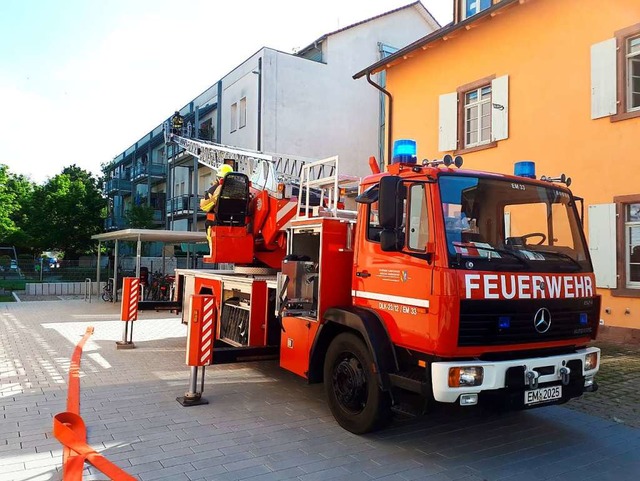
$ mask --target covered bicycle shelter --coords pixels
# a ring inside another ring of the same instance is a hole
[[[96,275],[97,285],[100,286],[101,276],[101,247],[103,242],[115,242],[114,253],[114,289],[113,302],[117,301],[118,272],[118,249],[120,241],[136,242],[136,277],[140,277],[142,244],[144,242],[161,242],[165,244],[180,244],[184,243],[189,244],[196,244],[207,243],[206,232],[174,231],[170,230],[148,229],[125,229],[93,235],[92,239],[98,241],[98,247],[97,270]],[[187,264],[189,263],[190,251],[188,248],[187,253]]]

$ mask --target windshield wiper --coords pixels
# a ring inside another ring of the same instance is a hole
[[[583,265],[578,261],[569,255],[565,253],[556,251],[542,250],[537,250],[533,251],[534,252],[542,254],[555,256],[562,259],[568,260],[576,266],[579,270],[583,270]]]
[[[498,249],[493,247],[477,246],[472,246],[479,251],[483,250],[491,252],[495,252],[499,254],[502,254],[510,256],[518,261],[523,265],[528,268],[532,265],[524,258],[511,251],[502,249]],[[470,245],[455,241],[451,243],[455,246],[466,248],[469,248]],[[486,259],[489,261],[496,259],[491,257],[475,256],[466,256],[475,258],[479,257],[482,259]]]

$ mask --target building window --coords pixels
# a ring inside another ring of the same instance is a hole
[[[636,117],[640,117],[640,23],[615,32],[614,37],[595,44],[591,46],[591,119],[608,117],[614,122]]]
[[[462,0],[462,7],[463,19],[473,16],[488,8],[492,6],[492,0]]]
[[[242,128],[246,126],[247,110],[247,106],[246,97],[242,97],[244,98],[240,99],[239,106],[239,128]]]
[[[464,123],[462,131],[464,140],[464,148],[472,147],[484,144],[491,141],[491,84],[469,91],[464,93],[462,97],[464,100]]]
[[[509,87],[508,74],[500,77],[490,76],[459,87],[455,92],[441,95],[439,102],[439,148],[440,152],[454,151],[458,153],[464,153],[475,150],[484,149],[497,146],[497,141],[508,139],[508,105]]]
[[[230,117],[230,132],[233,132],[237,130],[238,117],[237,113],[238,109],[237,103],[233,103],[231,106]]]
[[[198,137],[203,140],[214,141],[215,137],[214,131],[211,117],[205,121],[201,123],[199,128]]]
[[[623,204],[624,216],[624,235],[623,239],[624,245],[624,253],[623,257],[625,277],[625,285],[627,288],[640,289],[640,198],[637,203]]]
[[[617,279],[611,292],[614,296],[633,297],[640,297],[640,194],[635,194],[614,197],[615,210],[612,215],[612,221],[616,223],[616,267]]]
[[[627,111],[640,110],[640,34],[633,37],[627,38],[625,42],[626,84]]]

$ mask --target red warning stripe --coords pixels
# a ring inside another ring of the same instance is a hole
[[[54,435],[64,447],[63,452],[63,481],[81,481],[85,460],[91,464],[111,479],[116,481],[135,480],[136,478],[130,475],[95,451],[92,447],[87,444],[86,427],[83,420],[79,414],[80,404],[80,386],[79,382],[80,364],[83,347],[87,340],[93,333],[93,327],[89,327],[81,340],[77,345],[72,356],[69,373],[69,385],[67,403],[67,411],[56,415],[53,422],[53,431]]]

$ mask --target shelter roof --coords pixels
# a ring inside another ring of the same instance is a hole
[[[176,231],[172,230],[148,229],[126,229],[93,235],[91,238],[98,241],[113,241],[117,240],[122,241],[146,241],[182,243],[203,243],[207,241],[205,232]]]

